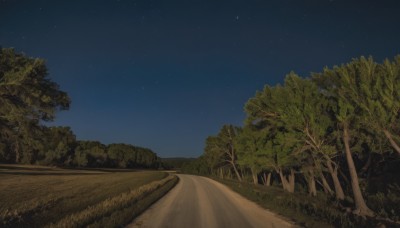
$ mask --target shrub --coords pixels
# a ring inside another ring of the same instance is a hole
[[[368,199],[369,204],[371,208],[372,209],[380,216],[386,218],[396,221],[400,220],[400,187],[396,184],[392,185],[389,185],[387,192],[388,193],[378,192],[377,194],[369,196]]]

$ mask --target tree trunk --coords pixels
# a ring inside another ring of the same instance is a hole
[[[290,169],[290,173],[291,172],[288,179],[289,179],[289,191],[290,193],[294,193],[295,189],[295,177],[294,170],[292,169]]]
[[[277,169],[277,171],[280,177],[283,189],[287,191],[289,191],[289,183],[285,176],[283,174],[281,169]]]
[[[20,153],[19,146],[18,142],[14,144],[15,158],[15,163],[19,164],[18,163],[20,162],[21,158]]]
[[[271,186],[271,173],[268,173],[268,175],[266,181],[266,186]]]
[[[391,134],[388,130],[384,129],[386,130],[383,130],[383,131],[385,135],[388,139],[393,148],[397,151],[396,152],[400,154],[400,148],[394,140]]]
[[[335,165],[334,169],[330,160],[327,160],[327,165],[329,172],[330,173],[334,184],[335,190],[336,199],[340,200],[344,200],[345,196],[343,190],[343,189],[339,180],[338,175],[338,167]]]
[[[358,177],[355,166],[350,149],[349,143],[349,139],[348,128],[346,124],[344,124],[343,131],[343,140],[345,147],[345,152],[351,179],[351,184],[354,197],[355,203],[356,208],[354,212],[359,215],[364,216],[373,216],[374,212],[368,208],[368,207],[365,202],[361,192],[359,184]]]
[[[254,185],[257,185],[258,183],[258,179],[256,171],[252,168],[251,167],[252,176]]]
[[[321,171],[320,175],[322,182],[325,194],[326,193],[332,195],[333,193],[333,191],[330,186],[325,177],[323,173]]]
[[[239,181],[242,182],[242,179],[239,173],[235,164],[233,163],[235,162],[231,162],[232,165],[234,169],[236,175]]]
[[[266,173],[264,172],[263,171],[261,176],[262,184],[265,185],[266,185]]]
[[[307,181],[308,185],[309,194],[312,196],[316,196],[317,194],[316,186],[315,182],[315,178],[313,170],[309,170],[308,172],[307,170],[308,175],[305,176]]]
[[[366,163],[361,169],[359,172],[360,176],[361,175],[368,171],[370,166],[372,162],[372,153],[369,153],[368,159]]]

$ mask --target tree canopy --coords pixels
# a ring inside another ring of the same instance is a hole
[[[383,174],[392,178],[384,184],[400,184],[394,176],[396,171],[390,163],[398,161],[400,137],[399,113],[400,107],[400,56],[396,56],[392,61],[387,59],[380,63],[375,62],[372,57],[353,59],[351,62],[330,68],[326,67],[319,73],[313,73],[308,77],[301,77],[293,72],[287,74],[283,85],[267,85],[246,102],[244,109],[247,115],[244,126],[235,132],[235,137],[231,137],[229,142],[223,137],[223,132],[227,132],[227,127],[223,126],[218,136],[207,137],[204,155],[196,164],[205,160],[210,174],[218,174],[223,165],[223,161],[229,161],[223,152],[224,146],[234,145],[234,165],[228,168],[237,173],[236,178],[241,181],[246,179],[246,173],[251,172],[251,181],[256,184],[260,183],[269,184],[265,174],[277,176],[280,181],[274,183],[282,186],[284,190],[294,193],[305,184],[310,195],[316,196],[318,188],[328,195],[334,195],[336,199],[342,202],[351,197],[355,213],[362,216],[371,216],[379,211],[371,210],[365,198],[375,189],[387,190],[371,180]],[[366,171],[369,174],[365,180]]]
[[[1,48],[0,54],[0,162],[20,163],[80,167],[106,167],[129,168],[157,168],[161,165],[159,159],[155,153],[149,149],[126,144],[112,144],[107,146],[95,141],[77,141],[76,137],[69,127],[48,127],[44,124],[55,119],[57,111],[68,110],[71,102],[68,94],[60,89],[58,84],[52,81],[49,76],[45,61],[42,59],[29,57],[22,53],[17,53],[13,48]]]

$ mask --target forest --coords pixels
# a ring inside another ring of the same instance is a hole
[[[392,221],[400,221],[400,178],[398,174],[400,170],[400,121],[400,55],[391,60],[387,59],[378,64],[372,57],[360,57],[340,66],[326,67],[320,73],[311,73],[307,78],[291,72],[285,77],[283,85],[267,85],[248,100],[244,106],[246,117],[243,126],[239,127],[227,124],[221,127],[218,134],[207,137],[203,154],[198,159],[183,166],[183,172],[210,176],[221,179],[235,179],[239,182],[252,183],[257,186],[276,186],[290,194],[309,195],[296,204],[305,204],[305,200],[322,195],[339,211],[362,218],[377,217]],[[338,224],[343,227],[343,220]],[[312,213],[319,213],[317,209]]]
[[[78,140],[70,128],[65,126],[53,127],[46,126],[46,122],[54,120],[57,112],[69,109],[71,101],[67,93],[60,90],[59,85],[51,80],[48,75],[48,71],[44,60],[39,58],[31,58],[22,53],[17,53],[11,48],[0,48],[0,163],[12,163],[27,164],[50,165],[64,167],[98,167],[121,168],[159,168],[160,160],[152,150],[127,144],[115,144],[105,145],[96,141],[84,141]]]

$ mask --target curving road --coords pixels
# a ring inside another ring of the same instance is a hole
[[[153,205],[140,216],[133,221],[128,227],[154,228],[164,227],[179,228],[193,228],[202,227],[206,228],[221,227],[237,228],[258,227],[278,227],[276,228],[294,227],[294,225],[283,218],[275,214],[264,209],[234,192],[227,187],[213,180],[203,177],[188,175],[177,175],[180,179],[179,183],[165,196]]]

